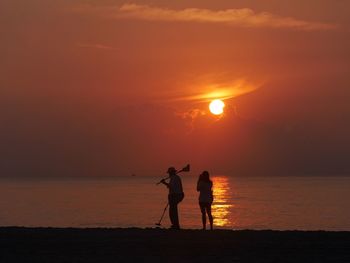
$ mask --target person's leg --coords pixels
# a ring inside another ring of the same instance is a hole
[[[213,230],[213,219],[211,211],[211,204],[209,203],[206,208],[206,209],[208,216],[210,224],[210,229]]]
[[[175,229],[179,229],[180,227],[179,223],[178,210],[178,203],[175,203],[174,206],[174,210],[173,219],[174,221],[173,225]]]
[[[178,211],[178,204],[184,199],[184,195],[183,193],[181,194],[177,194],[176,197],[176,214],[175,218],[176,222],[176,226],[179,230],[180,228],[180,223]]]
[[[179,202],[179,198],[176,194],[172,194],[170,195],[169,196],[169,214],[170,220],[172,225],[171,228],[178,229],[181,227],[179,225],[178,210],[177,206]]]
[[[205,204],[200,202],[200,204],[199,202],[202,218],[202,220],[203,230],[207,229],[206,228],[206,219],[205,208]]]
[[[175,206],[174,199],[172,195],[170,195],[168,196],[169,208],[169,216],[172,226],[173,227],[175,223],[174,219],[175,209],[176,209]]]

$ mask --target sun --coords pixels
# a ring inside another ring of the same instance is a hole
[[[211,102],[209,105],[210,112],[215,115],[219,115],[223,113],[225,105],[225,104],[222,100],[218,99],[216,99],[212,101]]]

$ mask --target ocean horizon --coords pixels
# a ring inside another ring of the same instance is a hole
[[[118,176],[114,177],[101,177],[1,178],[0,183],[0,208],[2,212],[0,218],[0,226],[51,227],[134,227],[146,228],[155,227],[167,203],[167,190],[164,186],[155,184],[162,178],[151,176]],[[219,229],[250,229],[259,230],[263,229],[284,230],[315,230],[350,231],[350,214],[348,202],[350,195],[350,177],[342,176],[319,176],[305,177],[301,176],[239,177],[223,175],[216,175],[212,177],[214,185],[214,201],[212,207],[214,219],[214,228]],[[196,188],[197,176],[182,176],[185,197],[179,206],[179,211],[181,227],[187,229],[201,229],[201,219]],[[170,226],[167,211],[162,222],[162,227],[166,228]]]

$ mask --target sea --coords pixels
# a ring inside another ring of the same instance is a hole
[[[0,178],[0,226],[53,227],[77,227],[81,228],[100,227],[106,228],[123,227],[153,228],[158,223],[167,204],[167,190],[165,186],[156,184],[162,177],[138,176],[121,176],[113,177],[83,178],[79,177],[69,178],[32,178],[22,179]],[[350,231],[350,177],[341,177],[335,176],[319,177],[238,177],[223,175],[216,175],[211,177],[213,183],[214,201],[212,205],[212,211],[214,219],[214,228],[219,229],[252,229],[259,230],[263,229],[284,230],[317,230]],[[197,177],[184,175],[182,178],[185,195],[184,199],[179,205],[180,227],[187,229],[198,229],[202,227],[201,218],[196,187]],[[161,227],[168,228],[170,224],[167,210],[161,223]]]

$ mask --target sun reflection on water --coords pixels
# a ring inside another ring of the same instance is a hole
[[[223,177],[217,176],[216,177],[212,177],[213,185],[214,203],[213,201],[212,208],[212,212],[214,219],[214,225],[217,226],[222,227],[231,225],[230,216],[230,208],[234,206],[234,205],[230,203],[230,187],[229,182],[227,177]]]

